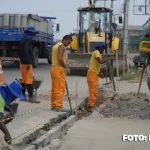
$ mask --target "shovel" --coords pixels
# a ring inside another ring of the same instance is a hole
[[[112,80],[114,93],[113,98],[112,96],[111,101],[113,101],[116,95],[116,88],[114,78],[114,73],[113,64],[113,60],[111,60],[111,62],[109,66],[111,79]]]
[[[140,82],[138,90],[137,96],[139,96],[140,91],[143,77],[146,67],[146,57],[145,57],[143,66],[142,71]]]
[[[70,112],[72,116],[73,114],[73,112],[71,102],[70,98],[69,93],[67,82],[66,83],[66,88],[68,99],[68,100],[70,107]]]
[[[106,66],[107,68],[106,69],[106,73],[105,71],[106,75],[106,83],[102,84],[104,85],[108,85],[111,84],[111,77],[109,77],[109,82],[107,81],[108,75],[108,70],[110,70],[110,66],[109,61]]]
[[[116,88],[114,78],[114,73],[113,64],[113,60],[111,60],[111,64],[110,67],[112,80],[113,84],[114,92],[116,92]]]

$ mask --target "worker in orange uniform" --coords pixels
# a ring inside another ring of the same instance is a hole
[[[34,57],[32,44],[32,40],[37,33],[38,33],[35,29],[34,27],[29,27],[24,31],[24,35],[22,41],[21,39],[20,48],[20,59],[21,65],[20,63],[20,68],[22,79],[22,80],[23,94],[25,96],[26,87],[27,89],[29,94],[29,98],[28,102],[35,103],[40,103],[40,101],[36,100],[36,99],[33,95],[33,63]],[[27,101],[26,98],[25,100]]]
[[[50,71],[52,83],[51,96],[51,110],[57,111],[61,111],[64,112],[69,111],[64,109],[63,108],[63,98],[65,94],[66,82],[65,74],[66,72],[68,73],[70,72],[69,69],[66,64],[66,51],[65,47],[69,46],[70,45],[72,41],[72,37],[69,35],[67,35],[63,37],[62,42],[57,43],[52,49],[52,66]]]
[[[96,100],[97,95],[98,97],[98,88],[99,80],[98,76],[99,77],[103,78],[104,77],[102,73],[101,72],[101,64],[103,64],[113,59],[113,58],[108,59],[106,60],[102,60],[102,55],[101,55],[104,51],[106,47],[105,42],[100,42],[96,45],[95,49],[96,47],[96,49],[93,53],[91,57],[90,63],[89,65],[89,69],[87,75],[87,79],[89,90],[89,95],[88,106],[88,110],[89,112],[93,112],[95,106]]]

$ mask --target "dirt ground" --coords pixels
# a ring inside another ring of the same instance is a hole
[[[138,83],[129,83],[122,81],[124,82],[116,82],[116,92],[113,91],[113,89],[112,85],[103,85],[99,91],[99,95],[97,101],[98,102],[101,104],[99,108],[96,110],[101,114],[105,116],[103,117],[115,117],[133,119],[150,119],[150,101],[145,101],[146,98],[150,98],[146,82],[144,82],[142,88],[142,89],[138,96],[137,94],[138,88]],[[118,88],[122,89],[121,90],[121,92],[119,92]],[[144,89],[146,89],[145,91],[144,93]],[[119,84],[119,88],[118,86]]]
[[[136,119],[150,119],[150,102],[144,100],[147,95],[145,94],[140,94],[140,97],[138,97],[136,93],[128,93],[126,94],[122,94],[115,96],[115,97],[112,102],[110,98],[109,98],[105,101],[103,105],[100,106],[98,111],[99,111],[100,114],[104,115],[104,117],[117,117],[121,118]],[[108,96],[109,96],[108,92],[104,93]]]

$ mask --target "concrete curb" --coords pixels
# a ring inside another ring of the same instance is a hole
[[[31,145],[27,147],[22,150],[35,150],[35,146],[33,145]]]
[[[63,120],[68,118],[70,116],[66,113],[61,113],[63,114],[58,114],[58,116],[50,119],[51,120],[47,120],[47,122],[45,122],[42,126],[43,129],[49,130],[57,124],[61,123]],[[23,138],[23,142],[19,144],[25,144],[31,142],[29,143],[33,142],[33,141],[35,138],[38,133],[39,135],[39,132],[41,129],[40,125],[35,131],[29,134],[25,137]]]
[[[71,115],[73,116],[71,116],[64,121],[54,127],[49,131],[45,134],[30,144],[30,145],[23,149],[24,150],[36,150],[40,148],[46,147],[49,143],[50,144],[53,139],[57,139],[62,138],[62,137],[65,131],[66,132],[75,122],[75,116]]]

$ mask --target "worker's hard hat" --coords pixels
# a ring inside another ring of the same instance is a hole
[[[38,31],[35,30],[35,27],[29,27],[25,29],[24,32],[27,33],[25,32],[30,32],[36,34],[38,34]]]
[[[106,46],[105,42],[101,42],[97,43],[97,45],[95,47],[95,48],[104,47]]]
[[[150,32],[147,32],[145,35],[146,38],[149,38],[150,36]]]

